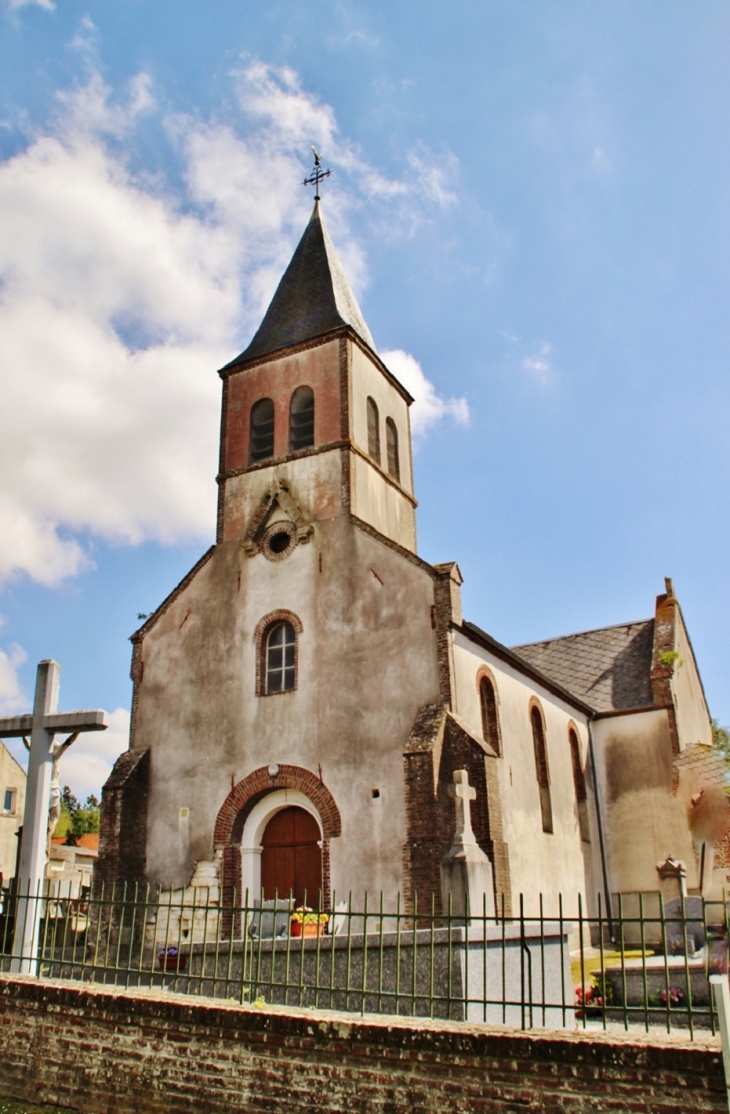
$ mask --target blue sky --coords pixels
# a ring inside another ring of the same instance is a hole
[[[51,656],[62,662],[62,707],[105,706],[114,716],[108,736],[70,749],[62,776],[81,794],[97,789],[125,738],[130,697],[128,637],[207,547],[213,536],[220,366],[246,346],[305,224],[312,198],[301,186],[314,142],[334,172],[323,194],[328,223],[380,352],[414,392],[420,550],[425,559],[460,562],[466,615],[508,645],[649,616],[666,574],[672,576],[691,633],[713,715],[728,724],[728,413],[730,170],[730,9],[727,4],[535,2],[238,2],[5,0],[0,13],[0,341],[0,715],[27,708],[37,660]]]

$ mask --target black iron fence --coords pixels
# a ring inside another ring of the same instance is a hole
[[[466,1020],[527,1028],[666,1028],[693,1036],[696,1028],[716,1032],[717,1020],[709,984],[710,974],[728,974],[728,904],[690,896],[664,902],[658,894],[616,895],[608,911],[599,896],[590,916],[582,898],[548,909],[540,896],[533,903],[520,896],[517,915],[488,915],[486,908],[468,910],[468,916],[437,912],[435,901],[417,901],[407,910],[400,896],[341,900],[335,894],[325,909],[319,900],[297,906],[292,898],[252,899],[248,893],[224,906],[217,890],[193,889],[173,895],[127,886],[76,898],[57,886],[44,892],[5,894],[0,919],[0,963],[2,970],[131,987],[160,987],[176,993],[217,997],[241,1002]]]

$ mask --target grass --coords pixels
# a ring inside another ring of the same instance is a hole
[[[75,1114],[75,1112],[56,1106],[51,1106],[45,1105],[39,1106],[17,1101],[13,1099],[0,1097],[0,1114],[51,1114]]]

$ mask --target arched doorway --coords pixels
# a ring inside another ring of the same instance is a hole
[[[277,893],[282,898],[292,893],[298,905],[303,904],[306,896],[306,903],[313,908],[317,905],[322,887],[322,864],[321,835],[316,819],[306,810],[297,806],[289,806],[275,813],[267,824],[262,837],[261,882],[265,899],[273,899]]]

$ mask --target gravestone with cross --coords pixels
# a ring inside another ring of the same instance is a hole
[[[33,974],[37,953],[41,914],[40,896],[43,891],[47,854],[49,805],[54,768],[62,754],[81,732],[104,730],[108,725],[106,714],[103,710],[57,712],[60,671],[59,663],[46,659],[38,664],[33,710],[32,714],[0,719],[0,738],[23,738],[29,750],[28,772],[18,877],[16,881],[19,900],[16,909],[12,970]],[[68,733],[67,739],[57,745],[54,738],[57,733]]]
[[[459,918],[466,918],[468,908],[471,919],[495,916],[495,904],[492,866],[490,860],[478,845],[471,823],[471,801],[476,798],[476,789],[469,785],[467,769],[453,770],[453,785],[448,788],[454,799],[456,815],[454,840],[441,865],[442,896],[444,911],[448,909],[450,900],[453,915]]]

